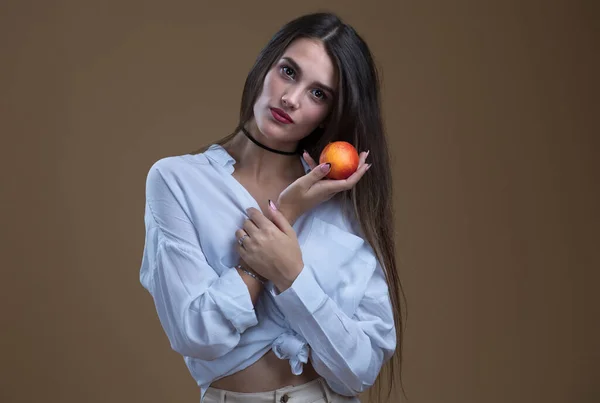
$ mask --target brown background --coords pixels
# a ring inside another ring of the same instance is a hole
[[[143,217],[145,176],[152,163],[161,157],[185,153],[227,134],[235,126],[243,81],[257,53],[282,23],[302,13],[323,9],[336,11],[366,38],[382,70],[385,120],[393,153],[397,237],[409,313],[405,344],[404,382],[410,402],[598,402],[598,275],[598,195],[597,142],[599,48],[591,2],[434,1],[405,2],[238,2],[207,6],[203,2],[3,1],[0,10],[0,71],[2,154],[1,353],[0,402],[198,402],[199,393],[180,356],[170,350],[150,299],[137,280],[144,238]]]

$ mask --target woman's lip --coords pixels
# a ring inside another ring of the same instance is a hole
[[[271,108],[271,111],[274,117],[279,121],[283,123],[293,123],[293,121],[283,110],[276,108]]]

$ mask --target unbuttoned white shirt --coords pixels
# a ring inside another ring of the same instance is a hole
[[[291,373],[300,374],[309,357],[313,366],[335,392],[344,395],[356,395],[373,385],[384,362],[390,358],[396,348],[396,337],[388,289],[383,270],[370,246],[359,233],[357,220],[343,214],[339,199],[332,198],[299,217],[293,226],[301,248],[304,267],[290,288],[278,294],[268,281],[256,305],[252,303],[247,287],[234,267],[239,261],[235,233],[248,218],[246,209],[252,207],[261,210],[255,199],[232,175],[236,162],[221,145],[213,144],[204,153],[166,157],[154,163],[147,174],[145,216],[146,237],[140,273],[141,284],[152,296],[159,319],[173,349],[182,355],[191,374],[200,387],[201,399],[212,382],[246,368],[272,349],[278,357],[289,361]],[[307,172],[309,165],[300,157]]]

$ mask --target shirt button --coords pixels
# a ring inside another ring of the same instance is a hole
[[[283,403],[287,403],[289,399],[289,396],[286,394],[285,394],[281,397],[280,402]]]

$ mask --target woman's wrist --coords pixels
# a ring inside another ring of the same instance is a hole
[[[259,282],[264,285],[267,280],[263,277],[261,276],[253,270],[244,266],[240,264],[236,265],[236,269],[241,272]]]
[[[292,286],[296,279],[302,271],[304,267],[303,261],[300,261],[287,271],[276,279],[272,279],[273,284],[274,284],[279,292],[283,292]]]

